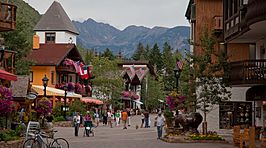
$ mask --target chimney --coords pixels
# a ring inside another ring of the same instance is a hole
[[[40,48],[40,44],[39,40],[40,40],[38,35],[35,34],[33,37],[33,49],[36,50]]]

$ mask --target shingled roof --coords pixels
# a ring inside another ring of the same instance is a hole
[[[73,54],[71,54],[72,58],[76,58],[73,60],[77,60],[82,61],[81,55],[79,53],[75,45],[76,44],[40,44],[40,48],[36,50],[33,50],[27,58],[27,59],[32,61],[35,62],[36,65],[48,66],[50,65],[57,66],[68,56],[70,52],[72,53],[73,51]],[[73,55],[74,54],[76,55]]]
[[[78,35],[79,34],[77,30],[71,21],[68,16],[59,2],[56,1],[55,0],[46,12],[41,18],[40,20],[34,28],[34,31],[68,31]]]
[[[29,76],[17,76],[17,81],[11,81],[11,85],[12,95],[14,97],[18,97],[25,98],[28,92],[29,80]]]

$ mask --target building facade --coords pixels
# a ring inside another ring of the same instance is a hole
[[[191,46],[191,52],[195,55],[201,55],[202,51],[200,46],[198,46],[203,33],[207,30],[209,34],[214,36],[216,39],[215,50],[222,50],[226,51],[230,65],[232,70],[230,73],[230,80],[232,83],[231,87],[227,89],[230,90],[232,94],[230,101],[224,102],[218,106],[214,107],[213,111],[209,113],[207,117],[208,127],[210,130],[225,129],[232,128],[233,125],[238,125],[249,126],[254,124],[255,115],[253,111],[254,111],[254,105],[251,101],[247,99],[247,91],[252,87],[249,85],[245,85],[246,83],[242,85],[237,84],[234,79],[243,79],[241,72],[243,72],[240,67],[244,67],[243,64],[239,64],[239,61],[251,60],[256,54],[253,50],[259,45],[255,45],[252,41],[240,42],[236,41],[237,34],[235,30],[242,30],[240,29],[235,29],[240,26],[241,21],[246,20],[243,18],[243,3],[246,3],[246,5],[251,2],[236,0],[211,0],[213,1],[205,0],[190,0],[186,13],[186,17],[189,21],[191,25],[191,42],[193,43]],[[248,8],[246,6],[245,10]],[[238,69],[235,67],[236,65]]]

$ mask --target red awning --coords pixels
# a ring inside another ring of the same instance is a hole
[[[90,103],[100,105],[104,104],[103,103],[103,101],[90,97],[83,97],[85,98],[81,98],[81,102],[82,101],[86,103]]]
[[[0,69],[0,79],[3,79],[13,81],[17,81],[17,76],[4,70]]]

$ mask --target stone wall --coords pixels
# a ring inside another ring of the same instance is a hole
[[[24,139],[19,139],[21,140],[10,141],[4,142],[6,141],[0,141],[0,148],[21,148],[23,145]]]
[[[71,121],[61,121],[59,122],[54,122],[53,125],[55,127],[73,127],[73,122]]]

